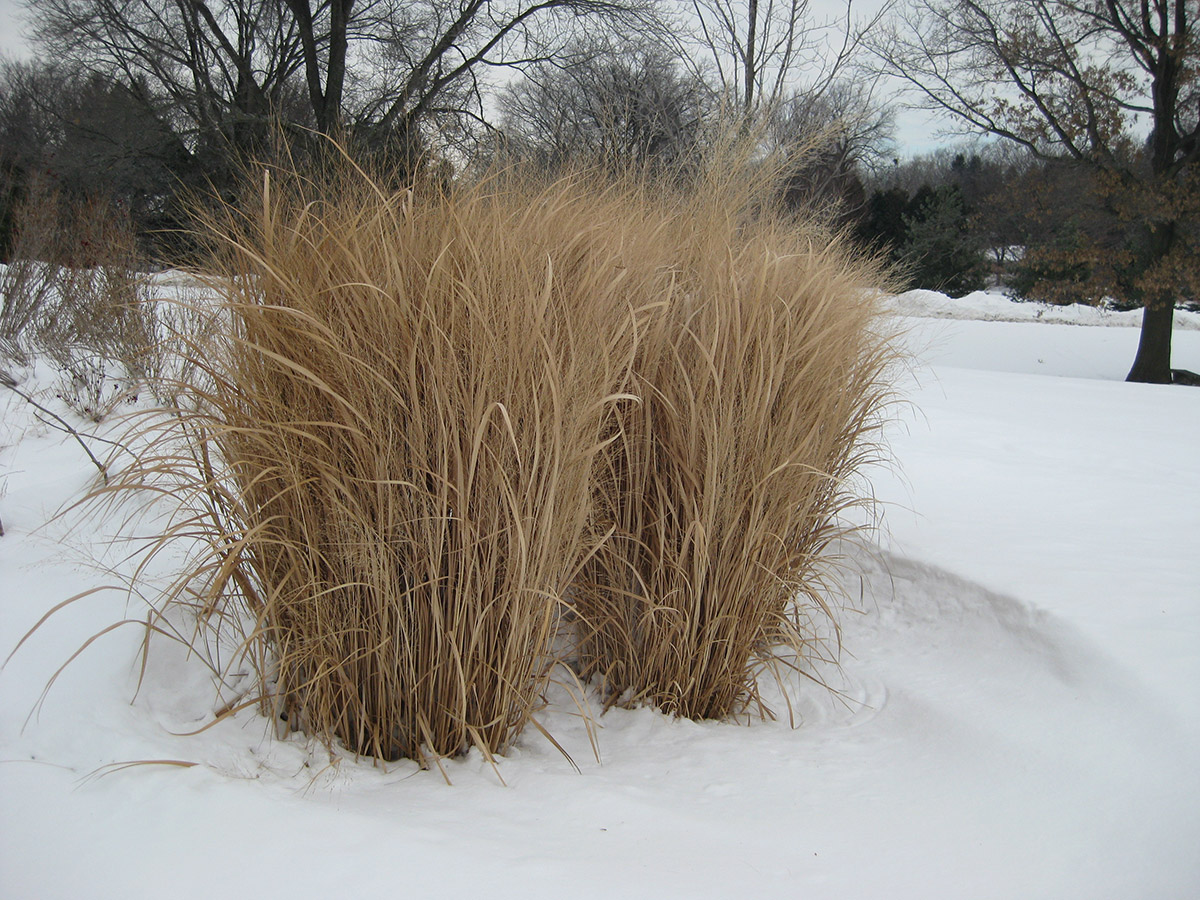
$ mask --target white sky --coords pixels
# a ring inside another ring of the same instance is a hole
[[[24,29],[24,10],[18,0],[0,0],[0,53],[10,56],[22,56],[27,54],[27,47],[22,33]]]
[[[882,98],[886,100],[889,92],[896,98],[894,136],[897,146],[896,151],[898,156],[905,157],[928,153],[948,144],[961,143],[963,138],[942,134],[951,123],[940,120],[926,110],[907,109],[899,105],[900,80],[890,79],[891,86],[885,84],[880,92]],[[863,24],[893,0],[810,0],[810,10],[817,21],[828,20],[844,20],[847,2],[851,3],[852,20]]]

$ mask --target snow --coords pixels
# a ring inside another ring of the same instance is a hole
[[[1001,291],[993,290],[973,292],[956,299],[931,290],[913,290],[888,299],[891,309],[898,315],[907,317],[942,318],[964,321],[1026,322],[1115,327],[1141,327],[1142,310],[1118,310],[1076,304],[1056,305],[1037,302],[1017,302]],[[1174,322],[1176,330],[1200,330],[1200,313],[1177,309]]]
[[[138,692],[137,625],[104,635],[66,668],[26,726],[47,679],[91,635],[114,621],[143,614],[142,601],[115,592],[94,594],[49,620],[8,662],[0,678],[0,895],[17,898],[364,896],[606,897],[1177,898],[1200,896],[1200,557],[1195,551],[1200,504],[1200,389],[1123,384],[1138,332],[1118,315],[1016,304],[992,294],[956,300],[916,291],[893,301],[918,357],[905,409],[889,431],[897,466],[872,475],[886,527],[871,546],[852,550],[841,670],[825,670],[840,699],[806,683],[794,688],[797,722],[695,723],[668,719],[650,710],[613,710],[597,720],[597,762],[586,725],[563,690],[556,691],[539,719],[572,756],[579,773],[534,729],[495,770],[478,753],[444,764],[452,785],[407,763],[381,768],[329,757],[296,738],[280,742],[251,711],[189,737],[212,718],[211,688],[202,665],[171,644],[156,645]],[[0,652],[7,653],[50,606],[112,578],[85,561],[98,555],[119,569],[123,548],[106,543],[115,523],[55,513],[85,491],[96,473],[71,439],[38,423],[11,392],[0,405]],[[1200,370],[1200,327],[1180,313],[1174,337],[1176,367]],[[53,374],[37,370],[25,387],[53,384]],[[146,759],[196,764],[117,767]]]

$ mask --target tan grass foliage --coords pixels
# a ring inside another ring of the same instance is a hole
[[[502,751],[534,713],[554,661],[550,652],[568,587],[591,547],[586,543],[592,471],[605,412],[626,377],[629,303],[615,291],[622,278],[614,262],[586,251],[587,235],[603,227],[578,189],[565,184],[543,191],[498,180],[447,193],[433,186],[385,194],[367,177],[344,172],[336,184],[308,185],[298,178],[265,182],[258,218],[218,223],[226,269],[218,283],[232,328],[190,351],[195,365],[188,412],[172,423],[184,436],[184,453],[148,454],[126,484],[184,480],[185,509],[172,536],[199,539],[201,552],[170,594],[221,628],[243,627],[243,647],[233,658],[253,661],[274,713],[313,734],[375,757],[437,759],[476,744],[489,753]],[[181,446],[163,435],[155,448]]]
[[[178,511],[146,553],[145,562],[179,544],[192,546],[190,559],[157,608],[191,608],[198,630],[182,639],[223,649],[211,659],[222,677],[251,669],[257,687],[246,698],[308,733],[368,756],[436,760],[476,745],[487,755],[502,752],[533,718],[557,660],[552,647],[565,622],[573,624],[580,672],[599,679],[612,702],[650,702],[673,714],[727,716],[754,697],[757,674],[779,643],[803,651],[812,636],[806,619],[830,613],[819,586],[821,552],[842,529],[836,514],[855,497],[851,476],[874,451],[868,439],[886,395],[887,340],[878,329],[872,290],[880,273],[816,231],[768,212],[769,179],[764,166],[709,165],[699,187],[585,173],[543,180],[519,172],[390,192],[349,163],[339,175],[311,184],[293,173],[265,175],[254,203],[213,222],[222,327],[188,347],[190,377],[176,414],[140,436],[150,448],[103,497],[152,486],[174,498]],[[160,631],[179,627],[166,613],[150,623]]]
[[[596,481],[597,515],[615,534],[589,562],[576,590],[582,672],[603,679],[610,703],[651,703],[666,711],[693,718],[725,718],[758,700],[758,674],[799,655],[837,651],[817,644],[824,619],[836,635],[836,617],[827,599],[828,545],[853,530],[841,514],[866,495],[855,475],[882,453],[877,438],[895,355],[878,315],[877,300],[883,273],[819,231],[771,214],[764,201],[770,172],[709,170],[700,189],[688,195],[669,237],[673,267],[668,294],[640,331],[631,390],[640,400],[616,406],[607,434],[612,440]]]

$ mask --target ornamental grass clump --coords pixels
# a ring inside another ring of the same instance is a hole
[[[515,171],[453,182],[422,180],[394,190],[346,160],[317,179],[273,168],[245,200],[206,218],[212,300],[162,320],[201,323],[173,338],[181,381],[163,387],[173,406],[145,413],[124,447],[144,448],[94,496],[102,502],[136,492],[169,502],[141,556],[138,578],[169,560],[174,579],[141,591],[153,605],[148,629],[184,640],[210,663],[218,679],[217,719],[254,705],[283,726],[368,757],[434,762],[477,746],[490,760],[532,723],[551,677],[599,686],[606,704],[648,704],[695,719],[728,717],[758,700],[758,675],[812,651],[835,618],[826,596],[824,551],[849,528],[839,515],[860,497],[856,474],[872,459],[892,352],[877,315],[878,271],[827,234],[776,209],[770,166],[717,160],[660,179],[581,172],[550,177]]]
[[[253,690],[223,705],[225,712],[256,703],[287,725],[369,757],[436,761],[478,745],[486,755],[502,752],[535,714],[551,671],[568,589],[597,538],[590,524],[592,476],[607,410],[628,378],[634,295],[618,290],[628,280],[612,257],[588,244],[610,222],[584,185],[569,180],[542,187],[513,178],[494,178],[463,187],[425,184],[391,192],[347,163],[346,170],[313,184],[293,174],[266,176],[248,214],[229,209],[209,226],[219,329],[188,346],[190,381],[176,392],[180,405],[113,491],[156,484],[179,503],[172,525],[162,530],[151,556],[182,540],[192,546],[189,565],[156,605],[162,614],[153,626],[211,646],[208,655],[227,683],[239,671],[254,670]],[[181,605],[191,610],[199,630],[188,634],[170,617]]]
[[[830,543],[854,530],[843,513],[863,501],[865,485],[856,476],[880,455],[878,431],[890,392],[889,371],[895,356],[880,317],[877,288],[885,279],[878,267],[807,224],[772,211],[767,167],[711,167],[698,189],[680,198],[673,216],[654,237],[672,263],[670,287],[640,328],[629,391],[639,399],[614,406],[606,430],[607,448],[595,481],[596,522],[613,535],[589,561],[572,594],[579,619],[579,662],[583,675],[601,680],[609,704],[649,703],[669,713],[697,719],[726,717],[752,707],[768,715],[757,686],[766,668],[781,676],[808,655],[836,656],[837,622],[827,585]]]

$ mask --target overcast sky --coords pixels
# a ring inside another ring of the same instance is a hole
[[[0,0],[0,52],[10,55],[22,55],[26,53],[25,43],[22,36],[24,11],[18,0]]]
[[[939,137],[938,132],[941,125],[924,112],[898,109],[896,113],[896,136],[899,156],[909,156],[930,151],[947,142],[945,138]],[[26,29],[24,8],[21,0],[0,0],[0,52],[10,57],[22,57],[30,55],[23,33]],[[844,9],[840,0],[816,0],[813,5],[814,10],[827,5],[835,16],[839,9]],[[868,8],[876,5],[880,0],[861,1],[854,6],[862,13],[868,12]]]

